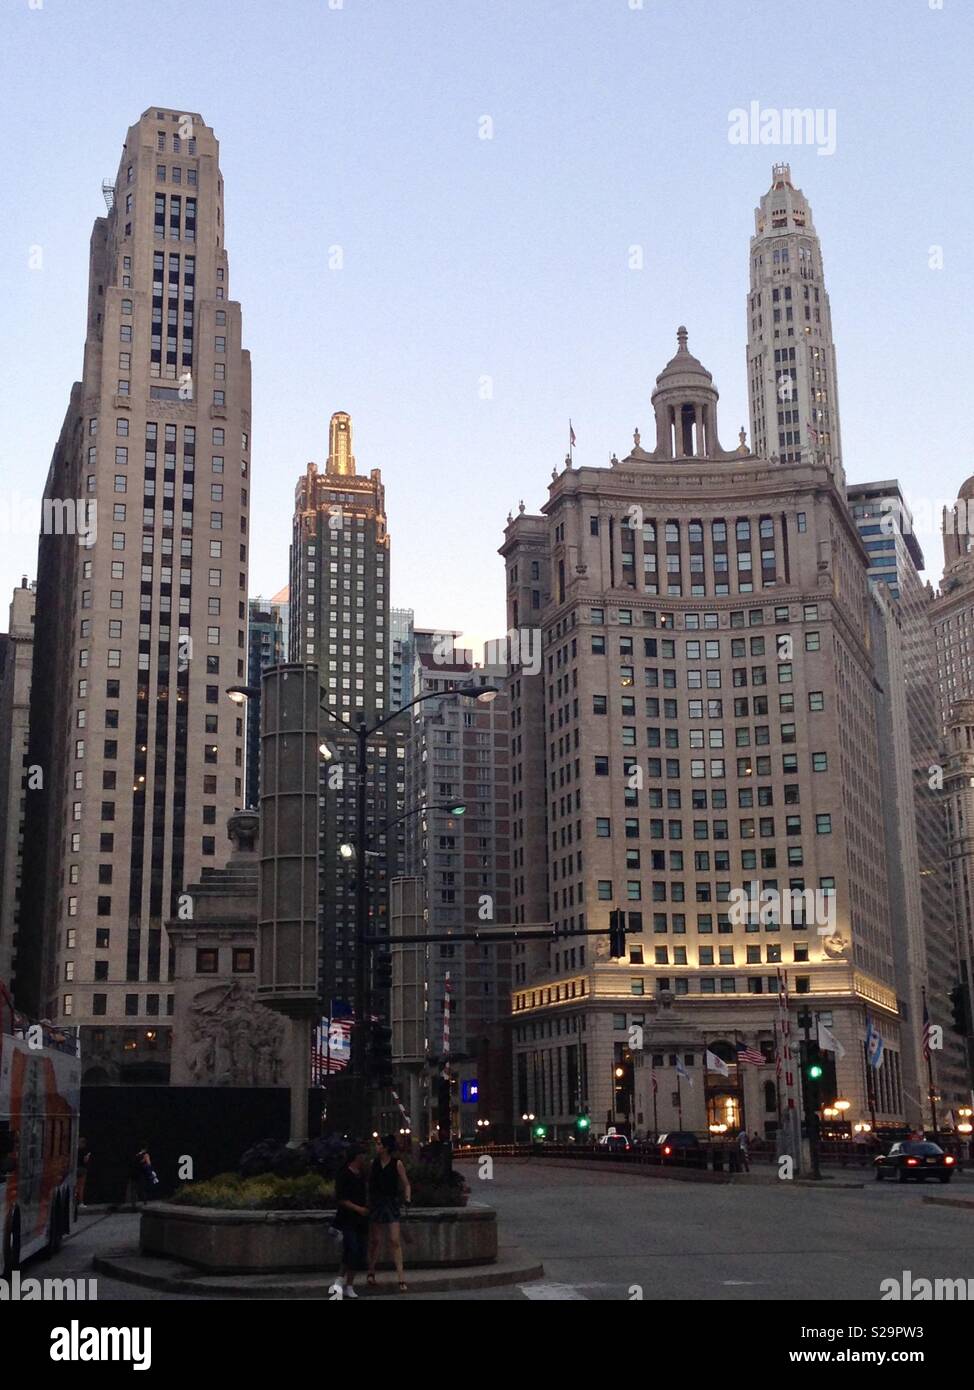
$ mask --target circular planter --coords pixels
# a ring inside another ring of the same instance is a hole
[[[341,1245],[332,1228],[333,1211],[226,1211],[159,1202],[148,1205],[141,1215],[140,1246],[142,1253],[169,1257],[211,1272],[230,1273],[313,1270],[330,1271],[339,1269]],[[401,1226],[404,1262],[409,1268],[444,1268],[495,1263],[497,1256],[496,1211],[479,1203],[465,1206],[411,1210]]]

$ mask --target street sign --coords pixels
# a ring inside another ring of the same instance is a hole
[[[461,1103],[476,1103],[479,1098],[479,1082],[475,1079],[461,1081]]]

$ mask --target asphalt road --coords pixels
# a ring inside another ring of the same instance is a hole
[[[512,1290],[430,1296],[451,1299],[492,1297],[552,1299],[614,1300],[641,1297],[646,1300],[881,1299],[881,1281],[911,1270],[913,1277],[974,1279],[974,1211],[923,1204],[922,1195],[974,1195],[974,1184],[966,1179],[944,1186],[865,1182],[861,1189],[793,1187],[784,1182],[758,1185],[705,1185],[551,1166],[527,1160],[495,1160],[492,1179],[478,1180],[474,1165],[465,1165],[474,1200],[484,1200],[498,1209],[503,1243],[516,1243],[544,1260],[545,1280]],[[839,1181],[857,1181],[846,1173]]]
[[[866,1182],[861,1189],[793,1187],[784,1182],[758,1185],[707,1185],[545,1165],[532,1160],[494,1160],[492,1178],[479,1180],[475,1165],[463,1165],[475,1199],[498,1210],[502,1245],[514,1244],[544,1261],[545,1279],[508,1288],[424,1296],[422,1301],[539,1300],[880,1300],[882,1281],[910,1271],[913,1277],[974,1280],[974,1211],[923,1204],[922,1195],[974,1195],[974,1181],[966,1176],[948,1187]],[[85,1215],[59,1255],[30,1262],[32,1276],[90,1276],[93,1255],[135,1242],[138,1217],[132,1214],[97,1212]],[[178,1300],[177,1296],[98,1277],[98,1300]]]

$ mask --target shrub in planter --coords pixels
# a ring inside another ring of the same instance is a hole
[[[316,1174],[309,1173],[295,1177],[281,1178],[269,1173],[247,1179],[231,1172],[206,1181],[181,1187],[171,1199],[176,1204],[214,1209],[250,1211],[300,1211],[329,1209],[334,1207],[334,1185]]]
[[[445,1206],[465,1206],[467,1202],[468,1188],[461,1174],[452,1170],[446,1175],[439,1164],[420,1161],[406,1163],[410,1182],[413,1208]]]

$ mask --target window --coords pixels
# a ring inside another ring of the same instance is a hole
[[[812,760],[812,770],[816,772],[823,772],[828,770],[828,754],[825,752],[813,752],[811,756]]]
[[[197,948],[196,953],[196,973],[201,974],[217,974],[219,967],[219,951],[214,948]]]
[[[255,968],[254,960],[255,954],[253,948],[234,948],[232,966],[234,973],[253,973]]]

